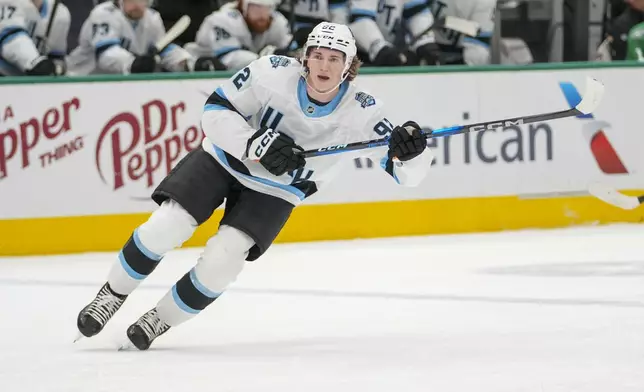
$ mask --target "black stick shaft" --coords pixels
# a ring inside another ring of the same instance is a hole
[[[427,139],[472,132],[476,132],[490,130],[512,126],[541,122],[576,116],[583,114],[578,110],[574,108],[566,110],[535,115],[484,122],[475,123],[467,125],[461,125],[436,129],[426,135]],[[388,145],[388,138],[382,138],[325,147],[318,149],[305,151],[300,154],[306,158],[340,153],[377,147]]]
[[[40,44],[39,50],[42,55],[46,55],[49,53],[46,53],[48,47],[47,43],[49,39],[52,27],[53,27],[55,17],[57,9],[59,5],[62,0],[55,0],[52,9],[50,18],[49,18],[45,34],[43,40]]]

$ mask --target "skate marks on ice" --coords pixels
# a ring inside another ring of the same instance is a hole
[[[263,296],[268,295],[336,298],[371,299],[399,300],[408,301],[435,301],[487,303],[500,304],[518,304],[564,306],[595,306],[629,308],[644,308],[644,301],[626,300],[610,300],[598,298],[551,298],[520,297],[463,295],[432,293],[402,293],[390,292],[327,290],[319,289],[271,289],[232,287],[227,290],[227,295],[234,294],[254,295]],[[590,263],[586,267],[584,263],[562,264],[539,264],[532,266],[507,267],[489,268],[480,271],[491,274],[510,275],[561,276],[597,276],[599,272],[593,273],[599,265],[607,271],[601,276],[631,276],[636,275],[626,269],[619,272],[619,263]],[[102,285],[98,282],[64,281],[52,281],[32,279],[0,278],[0,286],[26,286],[55,288],[56,287],[69,287],[92,288]],[[170,286],[157,284],[144,284],[137,290],[146,290],[165,291]],[[644,275],[644,262],[640,263],[622,263],[638,271],[637,275]],[[609,270],[613,270],[612,275],[607,275]]]
[[[639,277],[644,276],[644,261],[629,261],[619,262],[595,262],[573,263],[566,262],[554,263],[545,263],[517,266],[489,267],[478,271],[483,273],[497,275],[510,275],[540,277]]]

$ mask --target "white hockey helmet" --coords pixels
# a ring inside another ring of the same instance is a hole
[[[277,0],[240,0],[241,2],[242,8],[242,12],[245,16],[246,15],[248,6],[250,4],[254,4],[268,7],[272,10],[276,9],[277,4]]]
[[[345,66],[343,71],[342,80],[346,78],[349,69],[357,53],[357,49],[354,36],[348,26],[341,24],[326,22],[322,22],[313,28],[307,39],[303,49],[305,59],[308,55],[309,49],[318,47],[332,49],[342,52],[345,56]],[[306,59],[302,64],[306,68]]]

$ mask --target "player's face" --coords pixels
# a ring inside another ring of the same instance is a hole
[[[344,54],[336,50],[325,48],[315,48],[311,50],[307,60],[307,65],[309,69],[308,82],[312,84],[317,90],[326,91],[335,87],[340,83],[345,64],[344,59]]]
[[[250,29],[253,33],[260,34],[266,31],[270,27],[272,16],[272,9],[267,6],[256,4],[248,4],[246,15],[246,21]]]
[[[147,9],[149,4],[148,0],[123,0],[123,11],[127,16],[129,18],[135,20],[141,19]]]

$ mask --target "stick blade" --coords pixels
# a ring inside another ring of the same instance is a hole
[[[451,16],[446,16],[444,23],[444,28],[460,32],[466,35],[473,37],[477,36],[480,27],[478,23],[473,21]]]
[[[187,15],[183,15],[166,33],[155,45],[157,52],[160,52],[173,41],[178,37],[190,26],[191,22],[191,18]]]
[[[585,92],[581,101],[575,108],[580,112],[584,114],[589,114],[595,111],[599,105],[603,97],[604,92],[605,88],[603,84],[594,78],[588,77],[586,81],[586,88]]]
[[[636,196],[628,196],[621,193],[617,190],[598,183],[595,183],[590,185],[588,189],[591,194],[597,198],[609,204],[627,210],[631,210],[636,208],[641,204]]]

